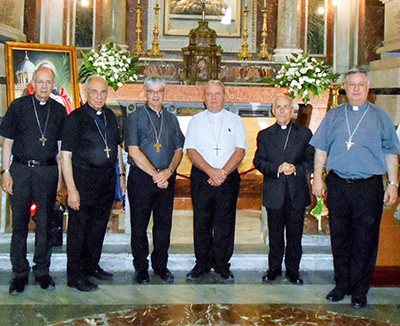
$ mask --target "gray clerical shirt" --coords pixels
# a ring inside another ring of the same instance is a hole
[[[138,146],[139,148],[156,169],[166,169],[171,162],[176,150],[183,147],[184,141],[184,136],[181,131],[177,117],[166,109],[162,109],[159,115],[153,110],[147,106],[139,108],[128,117],[127,124],[125,131],[125,146],[128,151],[129,146]],[[156,145],[158,136],[161,146],[158,153]],[[133,166],[137,166],[130,156],[128,162]]]

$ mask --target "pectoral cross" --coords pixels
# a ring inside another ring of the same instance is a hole
[[[157,148],[156,149],[157,153],[160,153],[160,149],[162,146],[162,145],[157,139],[157,143],[153,146]]]
[[[105,153],[106,151],[107,157],[108,158],[110,158],[109,152],[112,150],[109,148],[108,149],[108,145],[104,150]]]
[[[45,142],[47,141],[47,137],[46,139],[44,136],[43,134],[41,138],[38,138],[40,139],[38,140],[42,142],[42,146],[45,146]]]
[[[221,150],[221,147],[220,149],[217,145],[214,149],[216,152],[216,156],[218,156],[218,150]]]
[[[349,138],[349,140],[345,142],[347,146],[347,150],[350,150],[352,146],[353,144],[354,146],[354,141],[353,143],[351,138]]]

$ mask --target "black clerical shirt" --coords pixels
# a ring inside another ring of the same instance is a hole
[[[62,135],[62,150],[72,152],[72,161],[73,165],[82,165],[90,167],[108,167],[115,166],[117,159],[117,153],[118,147],[121,143],[121,139],[119,127],[115,116],[111,109],[104,107],[102,109],[102,114],[96,115],[96,110],[92,108],[89,104],[85,105],[71,113],[65,122]],[[103,139],[106,133],[102,128],[97,126],[95,120],[87,111],[92,111],[107,127],[110,132],[107,136],[107,145],[110,150],[108,159],[107,155],[105,140]],[[106,115],[106,120],[103,116]]]
[[[67,115],[65,108],[59,103],[51,99],[47,100],[45,104],[41,105],[34,95],[29,95],[14,100],[3,118],[0,128],[0,135],[6,138],[13,140],[12,153],[14,156],[24,160],[36,160],[43,161],[55,158],[58,153],[58,146],[57,141],[61,140],[61,134],[62,126]],[[42,146],[42,136],[35,113],[32,99],[34,99],[36,110],[42,131],[46,139],[45,146]],[[49,111],[49,119],[46,127],[47,114]]]

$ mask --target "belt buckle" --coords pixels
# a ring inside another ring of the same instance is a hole
[[[30,167],[35,167],[34,160],[28,160],[27,164],[29,168]]]

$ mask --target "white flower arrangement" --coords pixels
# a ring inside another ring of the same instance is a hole
[[[293,53],[291,58],[283,65],[275,77],[275,79],[267,79],[266,82],[270,85],[277,87],[287,87],[288,89],[289,96],[294,99],[301,97],[306,105],[310,100],[312,95],[320,97],[322,96],[322,92],[329,88],[332,80],[333,81],[337,79],[338,75],[334,74],[325,66],[323,61],[317,59],[304,54],[301,55]]]
[[[105,78],[109,86],[113,87],[115,91],[124,84],[132,83],[138,79],[136,73],[140,67],[137,64],[138,58],[131,55],[129,51],[123,51],[119,46],[112,43],[99,45],[98,51],[92,50],[88,53],[82,52],[82,62],[79,73],[78,78],[80,82],[85,82],[88,77],[92,75],[99,75]]]

